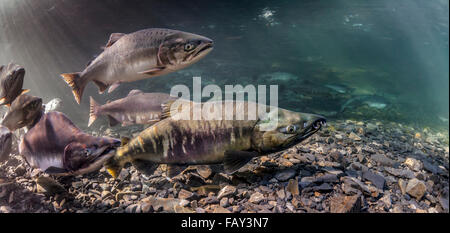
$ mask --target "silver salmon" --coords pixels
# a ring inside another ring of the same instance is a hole
[[[75,98],[78,104],[80,104],[84,90],[88,82],[92,81],[99,87],[99,93],[103,93],[107,88],[111,92],[118,87],[121,83],[141,80],[170,73],[184,68],[195,63],[208,54],[213,48],[213,42],[211,39],[195,34],[175,30],[154,28],[138,31],[130,34],[116,33],[112,34],[104,50],[99,56],[89,63],[84,71],[76,73],[61,74],[62,78],[71,86]]]

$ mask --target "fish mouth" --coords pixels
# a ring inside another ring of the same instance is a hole
[[[308,138],[317,132],[324,126],[327,124],[326,119],[322,118],[315,121],[307,127],[305,131],[300,135],[296,136],[299,141],[300,142]]]
[[[194,58],[201,54],[205,54],[212,50],[214,46],[212,41],[206,43],[199,49],[198,50],[193,56]]]

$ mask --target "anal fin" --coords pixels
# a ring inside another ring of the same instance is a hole
[[[93,80],[93,81],[97,86],[99,90],[99,94],[103,94],[106,90],[107,88],[108,90],[109,85],[103,83],[99,81]]]
[[[228,174],[232,174],[239,170],[242,167],[248,163],[253,158],[258,156],[258,152],[237,151],[227,151],[226,153],[225,151],[224,166],[225,172]]]

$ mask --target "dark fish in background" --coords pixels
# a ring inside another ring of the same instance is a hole
[[[216,164],[224,164],[225,171],[229,174],[233,173],[246,164],[254,157],[276,152],[289,148],[306,139],[318,131],[326,122],[325,118],[317,115],[293,112],[281,108],[276,108],[263,117],[252,120],[186,120],[174,119],[172,115],[148,128],[126,144],[117,149],[116,155],[105,164],[107,170],[113,177],[117,176],[126,163],[130,162],[140,171],[146,174],[152,174],[159,164],[168,164],[168,176],[173,177],[183,170],[182,166],[189,165]],[[234,116],[239,112],[243,111],[245,115],[244,119],[248,119],[247,102],[236,102],[234,109]],[[216,102],[214,107],[221,107],[225,109],[225,102]],[[268,108],[264,105],[258,105],[258,108]],[[192,106],[199,103],[191,102]],[[274,126],[269,129],[267,126]]]
[[[112,34],[104,50],[99,56],[89,63],[84,71],[77,73],[62,74],[63,79],[72,87],[74,96],[78,104],[80,104],[85,87],[89,81],[93,81],[99,88],[99,93],[103,93],[107,88],[111,92],[118,87],[121,83],[141,80],[170,73],[184,68],[197,62],[211,51],[213,47],[213,41],[208,38],[190,33],[175,30],[154,28],[138,31],[130,34],[116,33]]]
[[[23,84],[25,73],[25,69],[18,65],[10,63],[6,66],[0,66],[0,106],[5,105],[10,106],[13,101],[19,96],[30,91],[27,89],[23,89]]]
[[[94,137],[83,132],[77,127],[63,114],[59,112],[51,112],[42,116],[38,122],[25,134],[19,146],[19,153],[25,157],[28,164],[34,168],[38,168],[46,173],[63,176],[84,174],[98,170],[102,166],[106,159],[110,158],[113,154],[114,149],[120,145],[120,141],[112,138],[104,137]]]
[[[132,90],[127,97],[113,101],[101,106],[91,97],[90,102],[90,116],[88,126],[91,126],[98,116],[103,115],[109,116],[110,126],[114,126],[120,123],[125,126],[136,124],[154,124],[160,120],[164,104],[176,100],[176,98],[164,93],[145,93],[139,90]]]
[[[340,110],[341,113],[345,111],[346,108],[353,105],[366,105],[372,108],[380,109],[384,109],[386,107],[390,104],[389,100],[382,96],[374,95],[358,95],[360,96],[355,96],[346,101],[341,107]]]
[[[12,139],[13,135],[11,131],[5,127],[0,125],[0,162],[3,162],[7,160],[12,150]]]
[[[42,100],[41,98],[28,95],[24,94],[19,96],[12,104],[9,110],[4,118],[0,124],[6,127],[12,131],[25,127],[31,127],[39,118],[43,114],[44,110],[42,104]]]

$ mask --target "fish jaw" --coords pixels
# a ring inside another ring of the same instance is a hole
[[[273,153],[281,151],[289,148],[305,140],[320,130],[324,126],[326,125],[326,119],[319,115],[304,113],[298,113],[282,109],[278,109],[278,114],[277,119],[264,119],[256,125],[253,138],[254,142],[255,150],[259,151],[263,154]],[[267,130],[267,125],[272,125],[271,130]],[[272,126],[276,124],[276,127]]]
[[[63,167],[73,175],[80,175],[92,172],[98,170],[102,167],[103,163],[112,157],[115,153],[115,149],[120,145],[120,141],[114,139],[104,138],[95,138],[93,137],[89,140],[90,144],[79,142],[75,142],[71,143],[65,147],[63,158]]]

